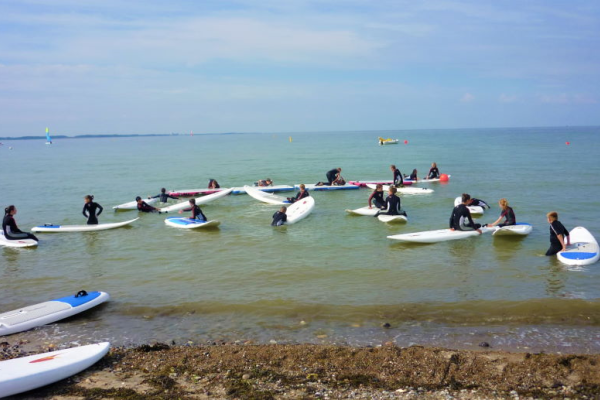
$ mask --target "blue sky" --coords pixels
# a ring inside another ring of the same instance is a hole
[[[600,125],[600,2],[540,0],[518,1],[372,1],[364,0],[312,1],[278,0],[161,1],[3,0],[0,4],[0,136],[43,135],[46,125],[56,134],[128,134],[159,133],[274,132],[537,126]]]

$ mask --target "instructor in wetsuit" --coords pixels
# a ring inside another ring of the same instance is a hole
[[[98,221],[97,217],[102,213],[103,207],[97,203],[93,202],[94,196],[92,195],[86,195],[84,198],[85,202],[82,213],[88,219],[87,224],[90,225],[97,225]],[[97,212],[96,214],[96,210],[100,210]]]
[[[151,197],[149,196],[148,198],[150,199],[155,198],[159,198],[159,201],[162,203],[167,203],[167,202],[169,198],[177,200],[178,199],[180,198],[172,196],[171,195],[166,193],[166,189],[165,188],[161,188],[161,193]]]
[[[32,239],[38,241],[37,237],[33,234],[21,231],[18,227],[14,218],[14,216],[17,212],[15,205],[11,205],[5,208],[5,213],[2,224],[2,228],[5,238],[9,240],[13,240]]]
[[[396,186],[402,186],[403,184],[403,178],[401,173],[399,169],[397,169],[395,165],[391,165],[390,168],[393,172],[393,185]]]
[[[469,210],[467,206],[470,202],[471,198],[469,194],[463,193],[462,196],[462,203],[458,205],[454,208],[449,221],[449,226],[452,231],[456,230],[467,231],[472,230],[476,230],[480,235],[482,232],[480,228],[482,225],[474,223]]]
[[[336,181],[340,178],[341,174],[342,168],[336,168],[327,172],[326,175],[328,181],[327,185],[330,186]]]

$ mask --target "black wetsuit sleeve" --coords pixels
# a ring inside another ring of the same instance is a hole
[[[96,205],[99,210],[99,212],[95,215],[98,216],[102,213],[103,209],[103,207],[97,203],[96,204]]]
[[[9,227],[11,233],[23,233],[18,227],[15,220],[12,216],[8,215],[4,218],[3,222],[2,227],[5,234],[7,233],[6,228],[7,227]]]
[[[171,195],[167,195],[168,198],[175,199],[176,200],[180,198]]]
[[[449,221],[449,227],[450,229],[455,228],[454,225],[454,220],[455,218],[456,206],[452,211]]]
[[[87,207],[89,203],[85,203],[87,204],[84,204],[82,214],[87,218],[89,217],[87,211]]]
[[[374,191],[370,196],[368,200],[368,204],[371,205],[372,200],[376,194],[378,192]]]

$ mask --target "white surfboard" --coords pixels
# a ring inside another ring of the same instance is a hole
[[[286,197],[276,195],[272,193],[265,192],[257,187],[245,186],[244,188],[244,189],[248,195],[257,200],[266,203],[276,205],[281,205],[290,204]]]
[[[369,184],[374,184],[391,185],[393,182],[393,180],[379,179],[381,180],[364,180],[348,181],[348,184],[355,185],[361,187],[366,187],[368,183]]]
[[[287,218],[286,224],[293,224],[307,217],[311,213],[315,206],[314,198],[309,196],[298,201],[294,203],[288,207],[286,212]]]
[[[516,225],[512,225],[501,227],[494,227],[497,229],[491,234],[494,236],[525,236],[531,233],[533,228],[531,224],[525,223],[517,223]]]
[[[449,229],[443,229],[439,230],[436,230],[411,233],[387,236],[387,238],[400,241],[419,243],[435,243],[453,240],[457,240],[480,235],[477,231],[473,230],[469,231],[463,231],[457,230],[453,231]],[[494,228],[481,227],[482,233],[492,232]]]
[[[272,185],[270,186],[256,186],[255,188],[262,191],[270,193],[278,192],[293,191],[294,189],[295,188],[289,185]],[[246,194],[246,192],[245,187],[236,187],[232,188],[232,194]]]
[[[8,360],[0,361],[0,397],[9,396],[25,392],[56,382],[76,374],[88,368],[104,357],[110,349],[110,343],[105,342],[90,345],[61,350]]]
[[[376,207],[368,208],[370,207],[366,206],[354,210],[346,209],[345,211],[352,215],[371,216],[371,217],[376,216],[377,212],[382,211],[382,210]]]
[[[376,218],[380,221],[388,223],[406,223],[408,222],[408,218],[406,216],[402,215],[380,215]]]
[[[348,184],[342,185],[335,185],[327,186],[329,185],[318,186],[315,184],[305,184],[305,188],[308,190],[319,191],[325,191],[348,190],[353,190],[358,189],[361,187],[360,186]],[[296,184],[293,188],[298,189],[300,188],[300,184]]]
[[[135,221],[139,219],[139,217],[134,219],[122,222],[91,225],[60,225],[48,224],[37,226],[32,228],[32,232],[42,232],[46,233],[63,232],[78,232],[97,231],[104,230],[113,229],[125,226],[130,224]]]
[[[7,335],[31,329],[35,327],[55,322],[74,315],[80,313],[107,301],[110,297],[107,293],[95,291],[87,293],[82,291],[77,294],[29,306],[0,314],[0,336]]]
[[[190,197],[202,195],[207,195],[222,191],[225,189],[218,188],[214,189],[204,188],[200,188],[196,189],[190,189],[176,190],[168,192],[169,195],[177,197]]]
[[[12,240],[5,237],[4,233],[0,228],[0,246],[13,247],[19,248],[28,247],[34,247],[38,245],[38,241],[31,239],[22,239]]]
[[[216,220],[206,221],[198,220],[198,219],[175,217],[170,217],[165,220],[165,224],[172,227],[183,229],[201,229],[212,228],[216,227],[220,225],[220,221]]]
[[[114,210],[137,210],[137,201],[133,201],[125,203],[113,207]],[[155,205],[160,200],[157,198],[154,198],[150,199],[142,199],[149,205]]]
[[[429,194],[434,192],[434,189],[415,187],[400,187],[396,189],[398,194],[399,193],[409,195],[414,195]],[[366,186],[371,189],[375,190],[376,189],[376,185],[372,184],[367,184]],[[383,185],[383,189],[386,194],[389,189],[390,185]]]
[[[229,188],[230,189],[224,189],[218,192],[208,195],[195,198],[195,204],[200,205],[205,204],[223,197],[231,193],[233,189]],[[185,200],[185,201],[169,206],[161,208],[161,212],[172,212],[182,210],[190,207],[189,200]]]
[[[430,179],[425,178],[419,179],[415,181],[412,180],[407,178],[404,178],[404,183],[409,182],[413,184],[424,183],[431,183],[440,182],[441,180],[440,178],[436,178]],[[448,175],[448,178],[452,177],[450,176],[452,175]]]
[[[577,227],[569,232],[569,235],[571,244],[568,246],[566,251],[560,252],[557,255],[558,260],[567,265],[575,265],[580,266],[593,264],[599,260],[600,256],[600,249],[598,243],[591,233],[585,227]]]
[[[471,214],[480,215],[484,214],[485,210],[485,208],[480,206],[467,206],[467,208],[470,212]],[[460,197],[455,198],[454,205],[455,206],[457,206],[462,203],[462,196],[458,196]]]

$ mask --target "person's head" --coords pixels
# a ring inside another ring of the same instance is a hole
[[[413,169],[412,174],[416,175],[417,173],[417,169]]]
[[[267,184],[272,184],[273,180],[272,182],[271,178],[266,178],[265,181]]]
[[[195,198],[193,198],[189,200],[189,204],[191,205],[195,205],[196,203],[196,202]]]
[[[135,198],[136,202],[140,203],[142,200],[143,199],[139,196],[138,196]]]
[[[337,170],[340,174],[342,170],[342,168],[337,168]]]
[[[376,187],[376,189],[374,190],[379,191],[383,191],[383,185],[381,184],[377,184]]]
[[[397,188],[393,186],[390,186],[388,190],[388,193],[391,195],[395,195],[397,191]]]
[[[552,212],[547,213],[547,219],[550,223],[554,221],[558,220],[558,213],[556,211],[552,211]]]
[[[166,189],[165,188],[161,188],[161,193],[164,193],[162,194],[166,193]]]
[[[509,204],[506,198],[501,198],[498,203],[499,205],[502,209],[506,209],[507,208]]]
[[[467,204],[471,202],[471,196],[469,194],[465,193],[463,193],[462,196],[462,203]]]
[[[17,211],[16,207],[13,205],[9,205],[9,206],[5,208],[5,215],[15,215]]]
[[[432,164],[432,168],[437,168],[437,165],[434,161]]]
[[[93,195],[87,195],[84,197],[85,203],[89,203],[93,201],[94,197]]]
[[[391,165],[390,168],[393,172],[394,171],[396,170],[396,166],[395,165]]]
[[[282,206],[280,209],[281,214],[282,213],[286,213],[287,209],[287,208],[286,206]]]
[[[302,193],[305,189],[305,184],[300,184],[299,186],[301,192],[302,190]]]

